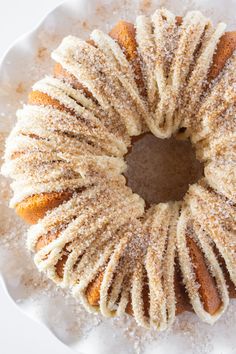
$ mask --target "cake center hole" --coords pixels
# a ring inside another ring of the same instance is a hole
[[[132,147],[130,151],[126,156],[126,160],[128,167],[125,176],[127,179],[127,184],[133,191],[141,196],[148,205],[170,201],[177,201],[183,198],[189,187],[189,185],[194,183],[203,176],[203,166],[196,158],[194,149],[189,141],[179,141],[173,138],[167,139],[160,139],[149,133],[133,139]]]

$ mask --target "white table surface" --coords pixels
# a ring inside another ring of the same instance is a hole
[[[69,354],[73,352],[67,348],[49,333],[49,331],[22,314],[7,296],[1,284],[0,285],[0,353],[5,354]],[[59,0],[0,0],[0,55],[1,57],[8,47],[20,36],[34,27],[47,12],[63,1]]]

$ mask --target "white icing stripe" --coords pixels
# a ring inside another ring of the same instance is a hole
[[[22,133],[28,133],[32,126],[43,129],[43,126],[53,134],[54,131],[59,131],[78,136],[86,137],[96,144],[97,142],[107,146],[114,154],[118,154],[117,150],[120,149],[122,154],[127,150],[123,141],[118,138],[95,120],[89,120],[90,116],[85,115],[81,119],[71,114],[60,111],[49,107],[31,106],[26,106],[17,112],[18,121],[17,125]],[[28,128],[28,131],[24,130]]]
[[[160,330],[166,329],[167,325],[166,302],[166,298],[164,292],[162,278],[162,268],[166,242],[168,237],[168,231],[170,219],[170,210],[168,204],[159,204],[153,211],[153,215],[151,215],[150,234],[150,246],[147,252],[146,265],[147,274],[148,274],[150,294],[150,322],[151,326],[154,326]]]
[[[215,133],[214,121],[219,121],[219,119],[225,111],[230,110],[235,106],[236,102],[236,74],[235,70],[236,60],[236,51],[229,61],[221,75],[218,79],[215,84],[211,90],[207,92],[206,98],[203,102],[195,118],[195,123],[192,128],[191,139],[194,143],[200,142],[199,141],[208,137],[211,133]],[[225,123],[221,122],[220,124],[221,126]],[[221,127],[217,127],[219,131]]]
[[[211,274],[215,279],[218,292],[222,301],[222,304],[214,316],[216,317],[215,320],[217,320],[226,309],[228,305],[229,301],[229,296],[226,281],[222,270],[219,262],[215,254],[209,238],[206,234],[202,227],[194,221],[193,226],[194,231],[197,236],[198,240],[201,245],[201,248],[204,253],[205,259],[207,262],[208,268]]]
[[[118,304],[117,313],[118,316],[122,316],[125,312],[128,304],[129,303],[130,289],[130,277],[126,277],[122,285],[122,289],[120,299]]]
[[[127,169],[123,159],[114,158],[105,156],[86,156],[86,155],[74,157],[70,156],[70,160],[68,160],[68,155],[59,154],[51,154],[43,153],[44,158],[41,158],[42,153],[32,153],[30,154],[25,154],[11,161],[7,167],[7,173],[13,177],[13,178],[34,183],[52,182],[60,179],[69,180],[74,178],[83,179],[90,178],[95,170],[99,176],[100,175],[106,173],[108,178],[122,173]],[[35,175],[35,169],[37,169],[37,178]],[[45,170],[49,171],[45,175]],[[26,174],[25,168],[27,168],[27,172]]]
[[[68,85],[58,84],[54,81],[57,80],[49,77],[45,78],[34,85],[33,89],[37,91],[43,92],[52,98],[60,102],[61,105],[69,109],[73,113],[74,112],[78,118],[84,119],[95,126],[104,134],[108,134],[112,135],[112,131],[115,131],[114,127],[112,127],[112,120],[110,126],[106,127],[105,125],[107,119],[106,115],[102,117],[102,112],[95,108],[91,103],[89,109],[87,109],[86,105],[81,105],[74,93],[75,89],[68,89]],[[114,139],[118,139],[117,138],[114,134]]]
[[[36,254],[35,259],[40,269],[45,269],[49,267],[54,267],[60,257],[61,252],[67,244],[76,240],[80,241],[81,252],[83,252],[83,247],[88,248],[95,239],[96,234],[102,233],[102,240],[105,241],[105,234],[103,229],[109,225],[109,230],[111,230],[113,221],[116,228],[120,226],[120,222],[124,223],[127,219],[121,218],[116,221],[115,216],[119,214],[119,210],[130,212],[125,214],[126,218],[131,217],[128,215],[140,215],[143,211],[143,203],[137,195],[131,194],[129,197],[123,193],[117,193],[116,197],[111,195],[105,198],[104,194],[109,192],[104,191],[100,196],[97,194],[96,203],[94,198],[86,202],[86,212],[83,212],[83,208],[77,206],[78,212],[76,219],[72,218],[65,230],[61,232],[60,237],[53,241]],[[40,238],[45,227],[42,229],[38,228],[37,232],[37,236],[35,236],[35,227],[32,227],[30,238],[33,246],[37,242],[36,240]],[[53,217],[54,223],[56,222],[55,213],[52,212]],[[78,196],[75,202],[80,203],[80,196]],[[109,238],[113,235],[107,231],[107,237]],[[90,219],[97,220],[91,224]],[[41,223],[45,223],[43,219]],[[62,222],[59,219],[59,224]],[[49,256],[45,258],[46,255],[50,255]]]
[[[210,258],[210,268],[212,273],[215,277],[217,284],[219,287],[222,298],[223,303],[216,312],[212,315],[207,312],[204,308],[199,292],[199,285],[197,281],[194,269],[189,253],[186,238],[187,233],[187,229],[191,220],[191,215],[187,206],[181,211],[181,215],[178,223],[177,240],[178,249],[180,264],[182,272],[185,285],[194,310],[203,321],[212,324],[221,316],[228,304],[228,296],[227,289],[223,275],[219,265],[211,247],[206,238],[203,234],[199,233],[198,236],[200,240],[202,246],[205,253],[205,258],[209,261]]]
[[[148,17],[143,16],[137,17],[137,40],[141,57],[144,63],[144,75],[146,78],[149,105],[151,112],[155,107],[155,113],[153,110],[153,117],[149,118],[147,123],[151,131],[157,136],[163,138],[170,137],[178,128],[181,124],[182,115],[176,112],[180,103],[180,95],[183,95],[182,99],[183,103],[193,106],[188,101],[189,94],[195,92],[194,104],[198,103],[199,95],[201,92],[203,82],[207,74],[217,43],[225,28],[225,24],[220,24],[210,39],[206,36],[205,41],[202,45],[205,49],[200,56],[191,76],[186,93],[182,92],[193,60],[194,60],[195,51],[201,41],[206,27],[209,26],[209,21],[198,12],[191,12],[186,15],[180,28],[178,30],[175,22],[175,18],[168,12],[159,9],[153,16],[153,24]],[[172,49],[167,45],[173,41]],[[195,91],[198,84],[198,92]],[[201,73],[202,79],[198,78]]]
[[[226,262],[227,268],[234,284],[236,285],[236,243],[235,239],[236,221],[236,213],[234,205],[224,200],[221,196],[209,191],[202,186],[198,185],[190,186],[190,196],[188,202],[192,213],[195,219],[202,225],[203,225],[209,236],[213,241]],[[210,212],[211,219],[209,217],[209,210]]]
[[[119,261],[126,246],[128,242],[128,238],[123,238],[119,243],[115,249],[115,250],[110,259],[105,270],[101,286],[100,293],[100,309],[102,314],[107,317],[112,317],[110,316],[116,315],[115,314],[114,310],[113,310],[107,306],[109,304],[107,304],[109,296],[109,289],[111,286],[113,281],[114,273],[119,263]],[[117,296],[116,299],[114,300],[117,300]],[[115,302],[113,305],[114,306]]]
[[[102,204],[104,198],[105,199],[120,198],[121,200],[131,196],[132,194],[130,188],[124,188],[124,180],[119,178],[116,179],[108,180],[105,184],[100,182],[99,184],[93,185],[81,192],[77,197],[77,193],[67,202],[54,209],[49,213],[37,224],[32,226],[29,230],[28,235],[30,240],[34,239],[33,244],[34,246],[35,242],[35,237],[38,238],[45,234],[54,230],[58,228],[61,223],[66,225],[70,223],[82,209],[85,205],[89,205],[92,203],[94,211],[97,203]],[[139,199],[141,204],[140,198],[136,195],[133,196],[133,201]],[[28,245],[31,248],[32,247]]]
[[[91,37],[100,49],[104,52],[107,57],[109,61],[115,67],[111,69],[113,72],[117,71],[116,74],[125,90],[132,98],[134,105],[136,105],[137,112],[140,112],[141,119],[148,120],[149,114],[145,105],[140,95],[134,78],[134,74],[131,70],[130,66],[123,53],[119,46],[112,39],[112,38],[100,31],[96,30],[92,32]]]
[[[86,43],[75,37],[70,36],[65,38],[57,50],[52,53],[52,58],[66,68],[70,72],[86,87],[87,87],[100,104],[102,108],[108,111],[115,109],[120,116],[122,121],[126,125],[127,131],[131,136],[140,134],[142,130],[141,118],[140,115],[132,101],[132,97],[130,96],[129,92],[125,91],[120,82],[118,72],[114,73],[106,57],[102,51]],[[66,50],[70,47],[70,51]]]
[[[91,38],[99,48],[103,51],[113,68],[114,69],[119,71],[118,75],[120,80],[126,83],[124,84],[129,85],[130,91],[134,91],[133,95],[139,95],[139,92],[136,83],[134,79],[134,75],[131,69],[130,65],[125,56],[123,52],[117,43],[108,35],[103,32],[98,30],[94,30],[91,34]],[[140,97],[137,97],[140,102]]]
[[[48,76],[47,75],[44,79],[39,81],[33,85],[32,89],[35,91],[41,91],[40,87],[44,84],[50,86],[56,90],[61,90],[61,95],[66,94],[67,96],[72,98],[79,104],[83,107],[90,110],[95,112],[98,111],[98,108],[94,102],[83,94],[82,91],[74,89],[72,86],[56,78]]]
[[[207,139],[200,141],[197,145],[197,158],[202,161],[207,161],[211,160],[213,161],[218,158],[225,158],[226,154],[229,158],[231,155],[231,161],[235,157],[236,151],[236,126],[234,127],[235,123],[231,124],[226,114],[220,122],[227,122],[226,127],[222,127],[223,135],[216,132],[207,137]],[[236,115],[236,110],[234,110],[234,111]]]
[[[143,16],[139,16],[136,20],[136,36],[138,47],[138,51],[142,61],[143,65],[143,75],[145,79],[145,84],[147,92],[149,106],[149,110],[153,113],[153,106],[154,106],[157,94],[157,89],[154,75],[153,75],[155,67],[155,45],[152,34],[152,26],[150,18]]]
[[[131,290],[131,295],[132,307],[136,321],[137,323],[143,327],[149,327],[149,322],[144,313],[144,301],[143,297],[144,277],[144,271],[143,267],[142,262],[137,262],[137,264],[133,271],[132,278],[131,283],[132,281]]]
[[[202,93],[203,84],[205,83],[210,66],[212,62],[216,47],[218,43],[220,38],[223,34],[225,30],[226,26],[224,23],[220,23],[212,34],[212,26],[208,25],[210,29],[206,29],[211,33],[206,36],[206,43],[204,43],[201,54],[199,56],[196,61],[196,64],[194,68],[188,81],[187,87],[184,94],[184,99],[182,104],[184,108],[182,113],[184,118],[183,126],[190,127],[191,123],[190,117],[194,115],[196,111],[200,97]]]
[[[99,156],[103,155],[107,155],[107,153],[99,147],[92,146],[92,145],[87,143],[85,140],[73,138],[70,138],[65,135],[61,135],[57,133],[44,135],[44,137],[35,137],[27,135],[23,135],[19,133],[19,135],[15,134],[11,134],[8,139],[6,143],[5,158],[10,160],[16,158],[13,154],[19,154],[26,153],[30,151],[35,152],[56,152],[59,154],[69,152],[70,150],[71,156],[86,155],[92,156],[96,155]]]
[[[10,208],[14,208],[20,203],[30,197],[35,195],[39,195],[43,193],[49,193],[53,191],[56,192],[62,192],[66,190],[74,190],[91,185],[93,181],[88,179],[85,181],[82,179],[76,178],[78,179],[73,179],[66,181],[56,181],[45,183],[39,183],[32,186],[32,183],[28,183],[27,181],[17,182],[13,182],[11,185],[14,195],[10,202]]]
[[[168,232],[168,242],[166,248],[165,256],[163,262],[163,287],[166,298],[167,322],[167,327],[170,327],[173,323],[175,319],[176,311],[176,297],[174,283],[175,279],[175,263],[177,255],[177,225],[179,218],[179,214],[181,206],[181,203],[176,202],[170,205],[171,209],[171,217],[170,224]]]
[[[154,71],[159,93],[160,101],[164,99],[167,87],[168,71],[172,62],[174,55],[173,49],[176,44],[175,36],[177,36],[177,31],[176,20],[174,15],[165,9],[161,9],[156,11],[152,17],[152,20],[154,28],[154,35],[156,51],[155,66]]]
[[[113,276],[114,276],[111,285],[111,292],[109,293],[107,309],[113,313],[114,313],[114,309],[116,309],[116,304],[118,303],[119,299],[119,295],[120,295],[122,291],[122,287],[124,282],[125,277],[127,273],[128,266],[123,260],[122,265],[121,265]],[[122,239],[122,246],[124,241]]]
[[[212,161],[205,166],[204,173],[208,181],[209,185],[221,194],[225,196],[230,200],[236,203],[236,167],[235,169],[236,163],[236,153],[233,159],[231,159],[227,155],[222,159],[217,159],[216,161]]]

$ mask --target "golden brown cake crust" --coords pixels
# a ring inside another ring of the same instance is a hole
[[[139,88],[142,95],[146,94],[143,80],[141,67],[140,60],[137,50],[136,33],[134,25],[130,23],[123,21],[119,21],[115,27],[109,33],[112,38],[117,41],[120,46],[123,50],[127,59],[131,64],[133,68],[137,85]]]
[[[16,209],[17,214],[25,221],[30,224],[34,224],[38,222],[38,220],[44,217],[47,211],[51,210],[55,208],[65,201],[69,200],[74,192],[69,191],[59,192],[45,193],[41,194],[32,196],[17,204]]]
[[[61,105],[59,101],[55,99],[53,99],[48,95],[45,93],[38,91],[33,91],[29,94],[28,99],[28,103],[34,105],[52,106],[53,107],[62,111],[65,111],[73,114],[73,111],[62,105]]]
[[[213,59],[213,63],[209,72],[208,79],[210,81],[216,78],[219,74],[224,66],[226,62],[231,56],[236,47],[236,32],[226,32],[221,38],[218,44],[217,49],[214,55]]]
[[[72,86],[73,87],[78,90],[83,90],[88,97],[92,97],[91,93],[80,83],[78,81],[74,76],[69,73],[58,63],[56,63],[54,67],[54,76],[58,78],[63,78],[64,80],[69,82]]]
[[[189,251],[193,264],[195,271],[197,281],[200,285],[199,292],[204,305],[205,310],[212,315],[215,314],[222,304],[217,290],[216,285],[214,280],[210,274],[205,263],[204,257],[202,253],[196,244],[191,237],[187,237],[187,242]]]

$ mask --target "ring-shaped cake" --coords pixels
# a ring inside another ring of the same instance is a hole
[[[6,143],[5,161],[2,172],[13,179],[12,188],[14,192],[11,205],[23,219],[32,224],[28,233],[28,248],[35,253],[35,262],[38,268],[59,285],[71,289],[74,296],[79,297],[89,311],[100,312],[105,316],[121,315],[126,312],[133,315],[138,324],[163,330],[169,327],[178,313],[192,309],[205,322],[214,323],[227,308],[230,296],[235,295],[236,275],[236,167],[236,126],[235,117],[236,95],[236,32],[225,32],[225,24],[221,23],[215,27],[210,20],[197,11],[188,12],[184,18],[177,17],[166,9],[159,9],[151,16],[138,16],[135,26],[121,20],[108,35],[99,30],[94,30],[88,42],[72,36],[66,37],[52,55],[56,63],[53,75],[46,77],[34,85],[27,104],[17,112],[18,120]],[[126,167],[125,156],[135,136],[139,136],[148,131],[158,138],[166,139],[172,136],[191,140],[198,158],[204,165],[204,177],[190,187],[182,201],[171,201],[146,207],[143,199],[128,187],[124,175]]]

